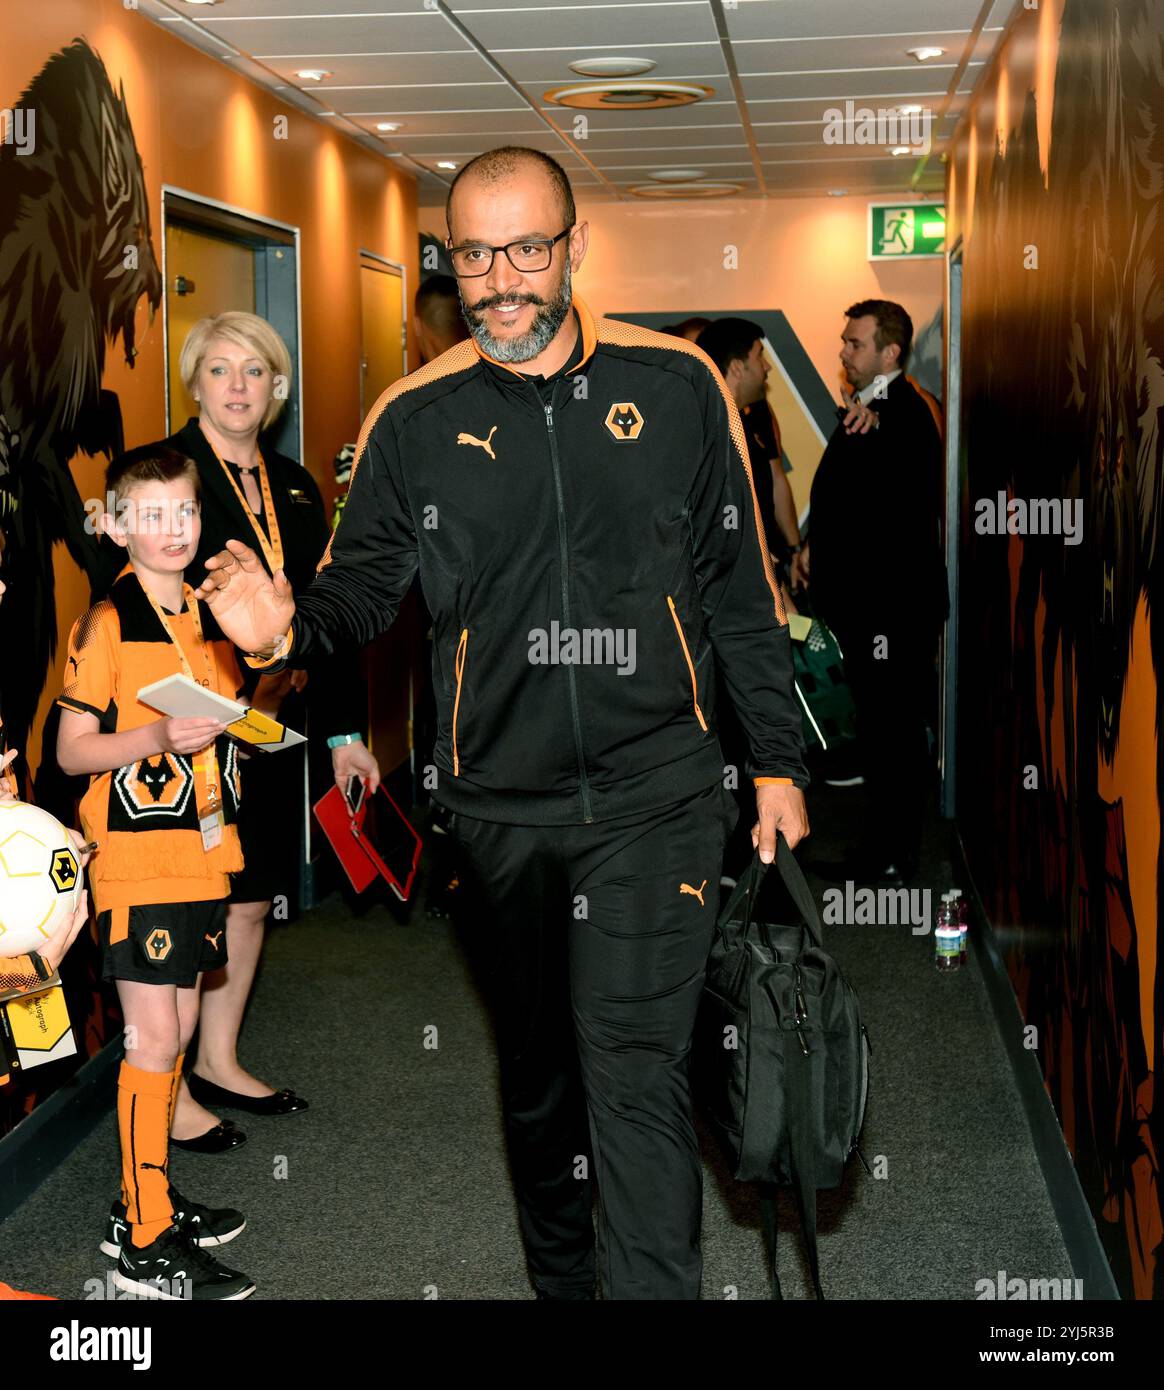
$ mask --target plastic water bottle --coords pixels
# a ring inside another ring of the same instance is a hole
[[[962,965],[966,963],[968,947],[968,928],[969,914],[968,903],[962,895],[960,888],[954,888],[950,891],[953,920],[958,923],[960,934],[960,957]]]
[[[951,893],[943,893],[937,916],[934,934],[935,946],[935,965],[939,973],[949,973],[959,969],[962,964],[960,927],[955,915],[955,908]]]

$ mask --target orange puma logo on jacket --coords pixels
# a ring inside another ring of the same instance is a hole
[[[697,897],[700,903],[701,907],[704,906],[703,891],[708,881],[704,878],[698,890],[683,882],[680,886],[680,895],[687,894]]]
[[[491,444],[492,438],[498,427],[494,425],[485,440],[481,440],[466,432],[459,433],[457,439],[458,445],[469,444],[484,449],[492,459],[497,459]]]

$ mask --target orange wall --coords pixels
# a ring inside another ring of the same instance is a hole
[[[696,310],[782,310],[826,383],[832,390],[839,375],[838,353],[845,308],[855,300],[870,297],[893,299],[906,307],[920,332],[943,301],[943,261],[936,259],[900,264],[866,260],[867,199],[819,197],[716,202],[678,201],[663,207],[638,203],[589,203],[580,195],[577,214],[591,226],[588,256],[576,280],[577,289],[594,312],[673,312],[677,318]],[[444,206],[419,209],[419,228],[445,238]],[[725,250],[729,245],[737,248],[738,269],[725,269]]]
[[[418,272],[415,180],[314,119],[289,107],[115,0],[52,0],[51,4],[20,6],[20,23],[7,22],[0,52],[0,105],[12,105],[52,53],[83,36],[104,61],[115,90],[122,83],[149,194],[154,253],[162,264],[161,187],[164,182],[301,228],[301,353],[305,458],[328,498],[333,493],[331,458],[342,443],[356,439],[359,423],[360,301],[358,254],[361,247],[407,265],[408,293],[414,291]],[[131,371],[118,350],[108,355],[103,385],[119,395],[128,446],[163,436],[165,375],[161,314],[150,326],[144,299],[138,308],[137,365]],[[87,605],[88,587],[66,553],[57,547],[57,606],[62,645],[72,620]],[[99,496],[105,460],[74,460],[73,471],[83,497]],[[61,658],[49,676],[40,715],[61,686]],[[278,115],[287,117],[287,139],[274,139]],[[40,757],[36,733],[28,753],[33,768]]]

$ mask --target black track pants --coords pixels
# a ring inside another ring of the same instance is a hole
[[[544,827],[492,823],[456,813],[450,828],[481,899],[482,920],[470,928],[487,934],[497,1025],[503,1105],[522,1233],[533,1285],[553,1296],[583,1296],[595,1284],[596,1256],[591,1215],[591,1178],[598,1192],[597,1265],[606,1299],[698,1299],[702,1176],[688,1081],[688,1053],[719,901],[718,889],[724,843],[739,814],[733,797],[718,784],[695,796],[643,815],[587,825]]]

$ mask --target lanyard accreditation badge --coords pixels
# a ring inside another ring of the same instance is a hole
[[[244,513],[250,524],[272,575],[283,566],[283,547],[268,474],[265,463],[260,452],[257,468],[265,516],[270,535],[269,539],[247,501],[231,469],[215,450],[215,456],[227,477]]]
[[[223,804],[220,796],[218,764],[214,742],[193,762],[199,826],[204,850],[208,852],[221,844],[224,826]],[[168,615],[152,594],[142,587],[168,638],[175,648],[184,674],[190,679],[210,690],[215,688],[210,649],[204,639],[198,603],[190,586],[184,583],[183,592],[195,635],[196,644],[204,664],[206,679],[200,682],[195,675],[185,652],[174,632]],[[198,787],[197,773],[203,773],[205,793]]]

